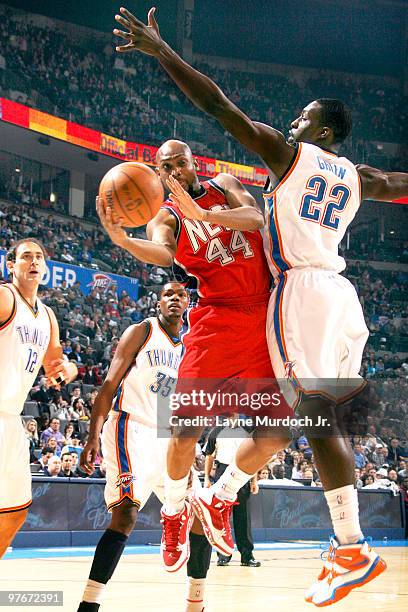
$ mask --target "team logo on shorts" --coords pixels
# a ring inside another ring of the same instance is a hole
[[[295,361],[287,361],[285,364],[285,377],[289,379],[293,377],[293,369],[296,363]]]
[[[117,488],[122,487],[126,488],[130,486],[132,482],[136,480],[136,477],[130,472],[126,472],[124,473],[120,473],[117,478],[116,485]]]

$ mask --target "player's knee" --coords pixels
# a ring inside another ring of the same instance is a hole
[[[126,535],[130,535],[136,523],[138,514],[138,508],[126,500],[118,507],[114,509],[112,514],[112,518],[110,526],[110,529],[120,532]]]
[[[256,446],[258,455],[265,457],[265,461],[278,451],[288,447],[290,443],[290,439],[285,437],[273,437],[259,435],[253,439]]]

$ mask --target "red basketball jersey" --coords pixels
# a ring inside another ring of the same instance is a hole
[[[221,226],[202,221],[187,219],[175,205],[167,200],[163,206],[173,214],[177,221],[176,237],[178,246],[174,262],[175,277],[192,289],[196,289],[199,296],[206,299],[226,299],[247,297],[268,293],[270,289],[270,274],[263,249],[263,241],[260,231],[241,231],[228,229]],[[193,199],[203,208],[209,210],[229,209],[224,190],[212,180],[201,183],[202,192]]]

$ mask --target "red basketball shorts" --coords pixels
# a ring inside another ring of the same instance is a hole
[[[190,328],[183,338],[185,353],[180,365],[177,390],[188,393],[190,388],[212,393],[218,390],[234,394],[237,399],[234,405],[226,405],[220,398],[211,407],[211,414],[238,412],[252,415],[253,409],[247,396],[253,394],[279,394],[279,387],[276,381],[269,354],[266,337],[266,322],[269,294],[242,299],[233,303],[200,301],[199,305],[191,309],[188,316]],[[200,413],[200,408],[186,407],[179,410],[178,415]],[[282,411],[282,404],[273,405],[273,413],[279,416],[287,413],[287,407]],[[272,410],[271,405],[266,409],[255,402],[257,414],[268,413]],[[208,409],[203,408],[201,413],[207,414]]]

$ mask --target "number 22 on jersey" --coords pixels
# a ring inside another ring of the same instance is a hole
[[[343,184],[337,184],[328,189],[327,180],[323,177],[318,175],[312,177],[307,181],[306,186],[307,191],[303,195],[300,206],[299,213],[303,219],[317,223],[326,228],[337,231],[340,220],[340,215],[345,209],[350,198],[351,194],[350,188]]]

